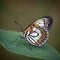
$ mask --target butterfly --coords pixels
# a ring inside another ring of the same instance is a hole
[[[31,44],[35,46],[41,46],[45,44],[48,39],[49,35],[49,31],[53,23],[53,18],[50,16],[45,16],[43,17],[39,18],[41,19],[37,19],[25,28],[25,30],[23,30],[21,26],[15,21],[16,25],[17,23],[20,29],[23,34],[23,37],[26,38],[27,41]]]

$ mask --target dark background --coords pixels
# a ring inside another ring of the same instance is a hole
[[[58,52],[60,52],[60,1],[58,0],[2,0],[0,3],[0,29],[11,30],[20,31],[18,27],[14,22],[15,20],[19,22],[19,23],[23,28],[24,30],[26,27],[27,26],[32,22],[37,19],[42,17],[48,15],[52,16],[54,20],[53,23],[53,25],[49,32],[50,34],[49,38],[47,42],[48,43],[54,47],[55,47]],[[0,60],[26,60],[24,59],[29,60],[29,59],[32,60],[38,60],[40,59],[36,59],[23,56],[18,55],[8,52],[0,45]]]

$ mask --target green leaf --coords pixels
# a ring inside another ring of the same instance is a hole
[[[0,45],[1,43],[6,50],[11,52],[14,53],[22,55],[29,57],[37,58],[49,60],[54,60],[52,59],[56,60],[60,60],[60,55],[55,48],[46,43],[44,46],[38,47],[31,45],[27,40],[22,38],[21,35],[22,37],[22,33],[20,32],[13,31],[7,30],[9,31],[5,30],[0,30]]]

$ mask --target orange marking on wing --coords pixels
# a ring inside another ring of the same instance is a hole
[[[24,31],[25,34],[28,30],[29,31],[32,32],[33,28],[33,26],[31,25],[27,27]]]
[[[40,26],[36,23],[33,24],[28,26],[24,31],[25,34],[28,30],[30,30],[31,33],[33,29],[33,28],[38,26]]]
[[[46,21],[45,24],[48,24],[48,21]]]
[[[46,35],[45,31],[42,29],[40,29],[42,34],[41,38],[35,42],[36,44],[40,43],[45,39]]]
[[[33,24],[34,27],[38,27],[39,25],[36,23]]]

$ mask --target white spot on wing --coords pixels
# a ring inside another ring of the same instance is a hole
[[[32,33],[29,35],[36,36],[37,36],[37,33],[35,32],[33,33]]]
[[[39,19],[34,23],[37,23],[40,27],[44,27],[44,23],[43,19]]]
[[[38,28],[33,28],[33,32],[34,31]]]
[[[44,27],[44,24],[40,23],[42,24],[39,24],[39,26]]]
[[[42,45],[44,45],[44,42],[42,42]]]

